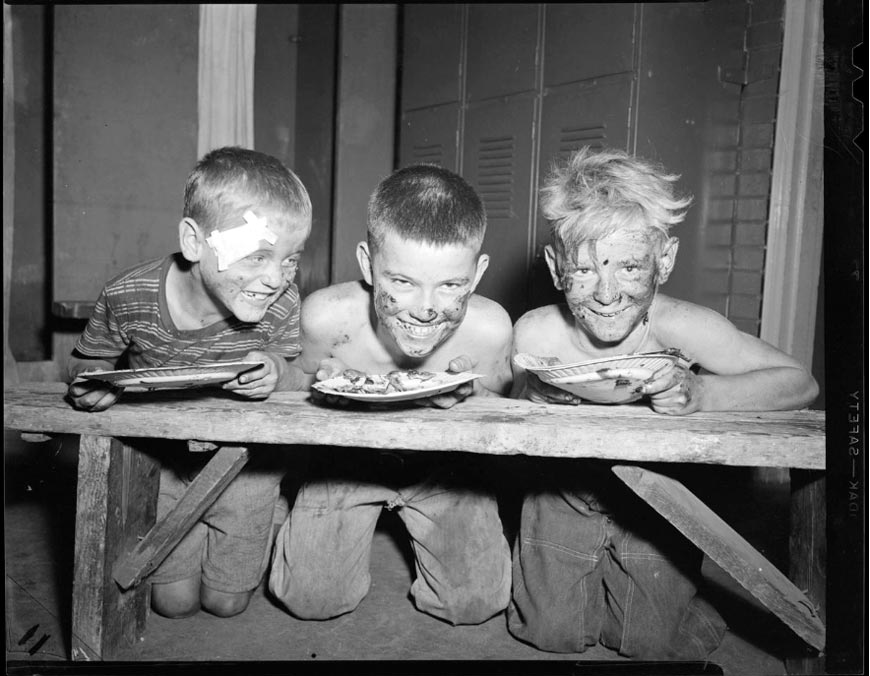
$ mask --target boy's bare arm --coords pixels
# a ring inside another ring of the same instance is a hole
[[[552,313],[547,313],[548,307],[532,311],[520,318],[514,327],[512,357],[521,352],[550,355],[557,351],[548,341],[556,340],[570,330],[557,313],[555,322]],[[583,402],[577,395],[544,382],[539,378],[514,363],[511,358],[511,366],[513,373],[513,381],[510,395],[512,398],[525,399],[538,403],[577,405]]]
[[[678,415],[699,411],[738,411],[798,409],[809,405],[818,394],[818,385],[807,369],[789,355],[755,337],[740,331],[728,320],[712,310],[687,303],[673,306],[679,311],[668,313],[664,318],[660,340],[668,341],[668,347],[677,347],[693,357],[707,373],[698,375],[679,367],[670,367],[658,373],[655,378],[644,386],[642,392],[650,396],[652,407],[658,412]]]
[[[333,337],[338,331],[340,319],[344,313],[336,310],[336,304],[344,299],[334,296],[334,289],[328,288],[313,293],[303,302],[300,320],[301,344],[301,353],[297,360],[297,365],[310,379],[308,384],[317,379],[324,379],[337,375],[334,371],[342,370],[343,364],[338,364],[333,368],[326,368],[321,374],[321,366],[324,361],[333,358],[332,347],[334,342]]]
[[[305,373],[301,365],[299,357],[298,358],[285,360],[285,364],[286,368],[282,374],[276,387],[276,391],[304,391],[309,389],[314,379],[312,375]]]

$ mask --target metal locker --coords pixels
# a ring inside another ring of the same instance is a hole
[[[467,74],[466,99],[472,101],[533,90],[536,85],[536,54],[538,34],[538,6],[531,4],[493,4],[468,4]]]
[[[630,3],[547,3],[545,18],[545,36],[543,68],[543,83],[546,87],[584,80],[605,75],[634,71],[635,5]]]
[[[407,112],[403,115],[400,144],[400,167],[421,163],[436,164],[457,173],[459,121],[460,109],[457,103],[444,105]]]
[[[531,93],[498,99],[469,107],[466,113],[463,149],[463,175],[480,195],[487,213],[488,225],[483,250],[491,256],[490,265],[477,291],[502,304],[515,321],[524,310],[528,256],[532,154],[533,150],[535,97]]]
[[[403,6],[404,16],[404,39],[400,64],[401,74],[401,107],[406,111],[461,100],[460,65],[462,50],[463,5],[459,4],[408,4]]]

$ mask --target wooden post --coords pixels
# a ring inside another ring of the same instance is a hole
[[[824,474],[817,471],[791,470],[791,497],[789,559],[789,576],[795,585],[805,593],[824,623],[826,615],[826,490]],[[788,674],[825,674],[825,655],[808,650],[805,657],[786,659]]]
[[[146,534],[155,521],[160,467],[149,457],[111,437],[83,435],[80,440],[79,456],[73,593],[72,660],[99,660],[116,658],[123,647],[137,641],[144,632],[149,602],[149,588],[142,586],[125,593],[120,590],[111,578],[111,565],[119,555],[133,548],[138,539]]]

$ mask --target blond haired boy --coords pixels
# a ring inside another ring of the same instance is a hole
[[[674,195],[674,177],[652,163],[616,150],[593,151],[585,147],[555,166],[541,190],[541,209],[552,225],[553,243],[546,247],[546,259],[555,286],[564,293],[565,303],[538,308],[523,315],[515,325],[513,351],[569,362],[676,347],[702,370],[673,364],[659,371],[639,388],[636,395],[660,414],[684,415],[699,411],[742,411],[792,409],[807,406],[818,393],[817,384],[806,368],[787,354],[736,327],[717,311],[658,293],[673,269],[679,244],[669,228],[681,221],[691,200]],[[614,477],[605,463],[554,462],[545,465],[525,498],[514,561],[514,588],[508,626],[513,635],[546,651],[579,652],[599,642],[631,658],[703,659],[718,646],[727,627],[716,611],[697,594],[701,554]],[[546,384],[514,364],[514,396],[556,404],[582,404],[581,398]]]

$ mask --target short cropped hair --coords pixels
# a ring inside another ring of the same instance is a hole
[[[659,165],[616,149],[594,150],[584,146],[566,159],[554,165],[540,190],[540,203],[542,214],[550,222],[553,241],[564,252],[575,250],[585,240],[600,239],[622,228],[639,223],[658,231],[661,245],[667,240],[670,227],[682,221],[692,197],[676,195],[673,184],[680,176],[668,173]]]
[[[368,240],[371,250],[382,247],[386,231],[391,231],[406,239],[434,245],[457,244],[469,244],[479,249],[482,244],[486,227],[485,211],[477,193],[462,177],[437,165],[419,164],[398,170],[380,182],[369,200],[368,209]]]
[[[223,147],[211,151],[202,158],[188,177],[185,185],[183,216],[191,218],[209,232],[220,226],[222,222],[241,208],[264,206],[286,211],[289,217],[310,220],[312,212],[310,197],[300,179],[277,159],[267,154],[239,147]]]

